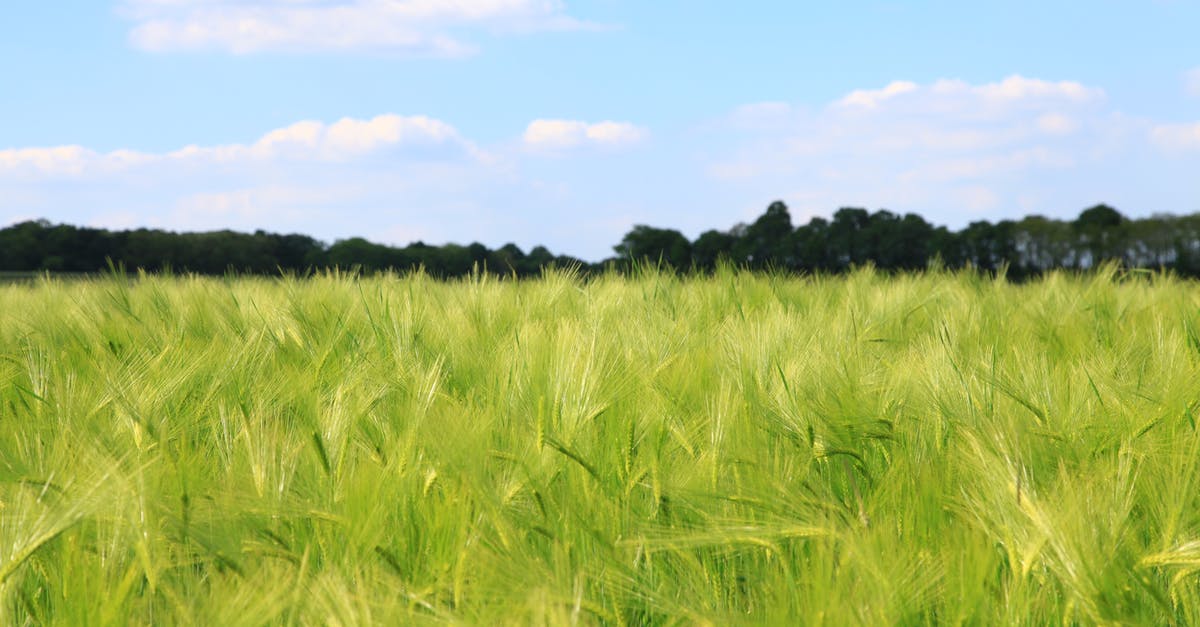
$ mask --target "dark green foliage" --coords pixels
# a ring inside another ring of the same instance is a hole
[[[658,264],[684,271],[712,272],[722,259],[740,267],[798,272],[838,273],[869,264],[883,271],[919,271],[934,262],[951,269],[970,267],[989,273],[1004,271],[1007,277],[1018,280],[1039,276],[1053,269],[1085,270],[1113,260],[1129,268],[1169,269],[1183,276],[1200,277],[1200,214],[1188,216],[1159,215],[1133,221],[1103,203],[1085,210],[1072,222],[1031,215],[1018,221],[976,222],[957,232],[931,225],[919,215],[851,208],[838,209],[830,220],[814,217],[807,225],[794,226],[787,205],[776,200],[753,223],[736,225],[727,231],[708,230],[693,242],[676,230],[636,224],[613,249],[618,256],[596,265],[554,254],[540,245],[527,254],[512,242],[494,251],[482,244],[432,246],[419,241],[404,247],[382,245],[360,238],[343,239],[329,245],[308,236],[257,231],[252,234],[234,232],[178,233],[145,229],[118,231],[27,221],[0,230],[0,272],[51,272],[94,273],[113,266],[157,272],[169,270],[202,274],[303,272],[324,268],[358,269],[365,272],[423,270],[435,277],[456,277],[478,272],[521,277],[536,276],[550,266],[574,268],[586,274],[608,268],[624,270],[636,263]]]
[[[709,230],[700,235],[692,247],[692,258],[696,268],[707,271],[713,270],[722,259],[729,259],[736,239],[733,235],[715,230]]]
[[[116,231],[52,224],[44,220],[22,222],[0,230],[0,272],[41,272],[96,273],[113,266],[157,272],[168,270],[210,275],[232,272],[253,274],[300,273],[321,268],[358,269],[367,272],[424,268],[429,274],[440,277],[464,276],[476,270],[508,275],[533,276],[552,265],[567,267],[586,264],[570,257],[554,255],[540,246],[527,255],[513,243],[493,252],[482,244],[431,246],[419,241],[402,248],[373,243],[357,236],[328,245],[308,236],[296,234],[283,235],[258,231],[252,234],[229,231],[182,233],[146,229]]]
[[[636,225],[623,239],[621,243],[614,247],[614,251],[623,259],[647,259],[664,263],[676,268],[688,268],[692,262],[692,246],[685,236],[676,230],[656,228],[644,225]]]
[[[793,228],[790,215],[784,202],[777,201],[770,204],[765,213],[750,225],[739,231],[739,236],[733,245],[733,260],[752,268],[761,269],[773,266],[790,267],[794,265],[795,259],[789,243]]]

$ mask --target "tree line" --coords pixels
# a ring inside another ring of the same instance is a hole
[[[403,247],[384,246],[358,237],[340,240],[330,245],[306,235],[269,233],[261,230],[250,233],[230,231],[179,233],[155,229],[111,230],[81,227],[38,220],[18,223],[0,231],[0,272],[43,272],[90,273],[118,267],[156,272],[169,271],[216,275],[232,272],[256,274],[300,273],[327,268],[359,269],[367,272],[423,268],[432,275],[446,278],[464,276],[478,268],[495,273],[533,276],[549,265],[590,267],[585,263],[572,257],[555,255],[540,245],[527,253],[511,243],[493,251],[482,244],[432,246],[419,241]]]
[[[594,265],[538,246],[527,252],[512,243],[493,250],[481,244],[433,246],[419,241],[400,248],[356,238],[339,240],[330,245],[307,235],[225,231],[185,233],[148,229],[114,231],[29,220],[0,230],[0,271],[19,272],[41,271],[91,273],[115,266],[157,272],[170,270],[203,274],[304,272],[326,268],[360,269],[367,272],[423,268],[432,275],[449,279],[479,271],[522,277],[535,276],[548,266],[575,267],[586,273],[609,269],[626,270],[636,263],[654,263],[684,271],[709,272],[723,262],[753,269],[836,273],[869,263],[883,271],[916,271],[935,263],[950,268],[972,267],[987,272],[1003,271],[1017,281],[1055,269],[1084,270],[1113,259],[1130,268],[1169,269],[1183,276],[1200,277],[1200,214],[1130,219],[1105,204],[1085,209],[1075,220],[1058,220],[1032,214],[1020,220],[977,221],[958,231],[931,224],[918,215],[842,207],[829,219],[813,218],[805,225],[795,226],[785,203],[776,201],[752,223],[702,233],[693,242],[677,230],[636,224],[614,248],[615,256]]]

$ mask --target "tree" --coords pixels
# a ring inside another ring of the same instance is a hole
[[[635,225],[632,229],[614,249],[619,256],[636,261],[661,261],[677,269],[687,269],[691,264],[692,245],[679,231],[652,227],[644,225]]]
[[[793,230],[789,209],[783,201],[775,201],[770,204],[763,215],[745,229],[734,245],[733,252],[735,259],[751,267],[764,268],[773,265],[784,268],[793,268],[797,264],[789,244]]]
[[[1126,252],[1121,245],[1124,217],[1116,210],[1104,204],[1100,204],[1084,210],[1072,224],[1082,247],[1087,254],[1081,265],[1093,266],[1107,259],[1124,257]]]
[[[348,269],[356,266],[368,271],[376,271],[386,269],[391,266],[388,247],[370,242],[362,238],[357,237],[336,241],[328,250],[326,256],[327,263],[331,266]]]
[[[790,248],[796,260],[797,269],[815,271],[830,271],[836,268],[830,253],[829,231],[830,227],[828,220],[820,217],[813,217],[807,225],[797,228],[791,236]]]
[[[708,230],[699,236],[692,246],[692,258],[696,268],[705,271],[712,271],[720,260],[730,258],[736,239],[733,235],[715,230]]]
[[[538,246],[534,247],[529,253],[528,258],[536,268],[540,269],[544,268],[552,263],[554,259],[554,255],[544,246]]]
[[[527,276],[531,272],[526,266],[526,256],[519,246],[513,243],[508,243],[497,250],[489,257],[491,261],[488,268],[499,273],[510,273],[519,276]]]
[[[303,271],[313,266],[316,259],[324,249],[321,243],[315,239],[306,235],[294,234],[280,235],[257,231],[255,235],[266,242],[270,255],[279,268],[295,271]]]
[[[885,210],[881,210],[871,215],[866,226],[863,230],[858,254],[866,260],[872,260],[880,269],[899,270],[916,270],[924,268],[931,256],[930,241],[934,231],[933,227],[918,215],[909,213],[902,217]]]
[[[865,209],[857,208],[840,208],[834,215],[829,230],[829,256],[834,270],[846,270],[852,266],[870,260],[866,253],[866,249],[863,232],[870,223],[870,215]]]
[[[969,263],[977,269],[990,272],[996,271],[1006,262],[1019,265],[1013,238],[1013,221],[1003,221],[994,225],[986,221],[975,221],[958,234],[957,241],[958,245],[957,258],[952,261],[955,265]],[[1009,273],[1021,273],[1021,267],[1012,267]]]
[[[1106,259],[1118,259],[1130,267],[1169,268],[1183,276],[1200,277],[1200,214],[1188,216],[1159,215],[1131,220],[1105,204],[1088,207],[1070,222],[1031,214],[1019,221],[977,221],[957,232],[929,224],[919,215],[851,208],[839,209],[830,221],[818,217],[795,229],[786,203],[775,201],[751,224],[737,224],[725,231],[707,230],[691,243],[679,231],[637,224],[614,249],[620,257],[597,267],[539,246],[525,254],[513,243],[492,251],[482,244],[431,246],[419,241],[403,247],[386,246],[360,238],[342,239],[329,246],[309,236],[258,231],[251,234],[229,231],[181,233],[150,229],[112,231],[31,220],[0,228],[0,271],[102,272],[109,260],[128,269],[220,274],[230,270],[262,274],[330,267],[359,267],[368,272],[391,269],[403,271],[423,266],[433,277],[460,277],[479,267],[493,273],[532,277],[548,266],[573,267],[587,273],[602,267],[627,269],[631,260],[650,260],[683,270],[711,271],[722,257],[749,267],[806,271],[841,272],[868,261],[885,270],[917,271],[939,256],[950,269],[970,265],[990,273],[1007,266],[1007,276],[1018,281],[1058,268],[1089,268]]]

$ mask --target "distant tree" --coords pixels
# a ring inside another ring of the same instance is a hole
[[[45,232],[50,226],[48,222],[43,221],[27,221],[15,224],[0,231],[0,270],[7,271],[28,271],[42,269],[47,250],[43,243]]]
[[[852,266],[870,260],[867,251],[867,243],[863,233],[870,223],[870,214],[863,208],[840,208],[834,215],[828,231],[829,255],[834,270],[845,270]]]
[[[880,210],[870,216],[857,241],[856,262],[871,260],[881,269],[896,270],[915,270],[924,268],[931,256],[930,244],[935,229],[921,217],[911,213],[902,217],[885,210]]]
[[[436,276],[445,277],[465,276],[471,272],[474,266],[474,253],[469,247],[453,244],[447,244],[440,247],[434,257],[438,263],[430,265],[430,269]]]
[[[1187,216],[1160,215],[1130,220],[1108,205],[1090,206],[1069,222],[1032,214],[1018,221],[977,221],[956,232],[929,224],[920,215],[842,207],[829,220],[814,218],[806,225],[794,228],[786,204],[776,200],[752,224],[736,224],[727,231],[707,230],[692,243],[677,230],[637,225],[614,248],[619,257],[595,266],[537,245],[527,255],[513,243],[492,251],[482,244],[432,246],[419,241],[403,247],[386,246],[360,238],[341,239],[330,246],[306,235],[227,231],[179,233],[150,229],[112,231],[31,220],[0,228],[0,271],[38,271],[91,272],[103,270],[109,261],[130,269],[218,274],[231,271],[265,274],[332,267],[406,271],[422,266],[435,277],[461,277],[478,267],[495,274],[535,276],[548,266],[569,267],[588,273],[603,267],[626,270],[630,259],[660,261],[682,270],[711,271],[722,257],[748,267],[800,271],[840,272],[868,261],[885,270],[918,270],[937,257],[950,269],[970,265],[990,273],[1006,266],[1009,279],[1022,280],[1058,268],[1088,268],[1106,259],[1118,259],[1130,267],[1169,268],[1183,276],[1200,277],[1200,214]]]
[[[1169,268],[1174,266],[1177,254],[1175,242],[1177,238],[1175,233],[1177,216],[1159,214],[1140,220],[1132,220],[1124,225],[1128,240],[1126,244],[1127,251],[1126,255],[1127,263],[1135,267],[1158,268]]]
[[[526,256],[519,246],[513,243],[509,243],[494,251],[489,257],[489,268],[493,271],[500,274],[515,274],[519,276],[528,276],[526,265]]]
[[[376,271],[388,269],[393,265],[391,250],[386,246],[370,242],[360,237],[355,237],[335,242],[326,253],[327,263],[331,266],[346,269],[357,267],[367,271]]]
[[[829,221],[820,217],[813,217],[808,224],[797,228],[793,233],[790,239],[790,247],[798,269],[812,271],[831,271],[835,269],[835,261],[832,257],[829,235],[830,227]]]
[[[1089,208],[1082,211],[1074,223],[1079,228],[1083,230],[1104,230],[1114,228],[1126,221],[1120,212],[1107,205],[1101,204]]]
[[[688,269],[691,264],[692,245],[679,231],[652,227],[644,225],[635,225],[631,231],[627,233],[620,243],[614,247],[614,251],[623,258],[639,261],[663,262],[677,269]]]
[[[1200,276],[1200,213],[1187,216],[1173,217],[1171,221],[1171,230],[1173,237],[1174,260],[1171,267],[1182,276]]]
[[[1126,252],[1122,247],[1124,217],[1116,210],[1106,205],[1100,204],[1084,210],[1072,224],[1084,253],[1081,265],[1095,265],[1107,259],[1123,259]]]
[[[1016,262],[1018,258],[1013,239],[1013,222],[1004,221],[994,225],[986,221],[975,221],[958,234],[957,241],[959,245],[952,260],[955,265],[969,264],[980,270],[994,272],[1007,262]],[[1013,272],[1019,272],[1021,268],[1014,268]]]
[[[435,276],[440,276],[441,270],[441,261],[438,254],[440,249],[419,240],[397,250],[396,256],[397,262],[393,267],[398,271],[406,271],[422,269]]]
[[[697,269],[708,271],[712,271],[721,259],[730,259],[736,239],[732,234],[715,230],[710,230],[702,233],[692,245],[692,259]]]
[[[790,245],[793,228],[789,211],[785,203],[781,201],[775,201],[770,204],[762,216],[739,233],[733,247],[733,258],[739,262],[755,268],[763,268],[772,265],[782,268],[793,268],[797,263]]]
[[[530,252],[528,256],[529,261],[532,263],[534,268],[541,269],[553,263],[554,259],[554,255],[544,246],[539,246],[534,247]]]
[[[305,235],[295,234],[280,235],[257,231],[254,235],[264,241],[270,256],[278,267],[285,270],[302,271],[312,267],[319,256],[323,251],[323,247],[320,242],[313,238]]]
[[[1077,267],[1080,259],[1084,256],[1075,241],[1069,224],[1039,215],[1029,215],[1013,225],[1012,240],[1017,264],[1023,276],[1035,276],[1055,268]]]

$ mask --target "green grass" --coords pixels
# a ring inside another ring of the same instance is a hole
[[[1058,274],[1021,286],[965,274],[884,277],[865,270],[843,278],[800,279],[724,272],[703,280],[654,273],[581,281],[564,272],[521,283],[482,278],[448,283],[411,277],[286,279],[114,278],[0,286],[0,618],[7,624],[828,624],[1200,624],[1200,286],[1163,276],[1123,276],[1109,269],[1083,278]]]

